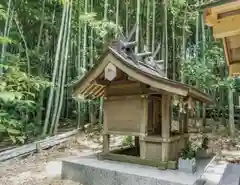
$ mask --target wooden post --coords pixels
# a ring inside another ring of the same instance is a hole
[[[183,132],[184,122],[184,113],[185,115],[184,110],[184,104],[183,99],[184,98],[180,97],[180,102],[179,106],[180,104],[179,115],[179,130],[180,134],[183,134],[184,130]]]
[[[188,129],[189,115],[189,111],[190,110],[186,109],[186,112],[183,117],[183,131],[184,133],[188,133]]]
[[[184,119],[185,113],[180,112],[179,115],[180,113],[179,126],[179,130],[180,134],[183,134],[184,132]]]
[[[162,108],[161,106],[162,114],[162,135],[164,143],[163,141],[162,146],[162,161],[168,161],[169,151],[169,144],[168,139],[170,138],[171,120],[171,96],[167,95],[162,95]]]
[[[108,134],[104,134],[103,137],[103,153],[108,153],[109,152],[110,140],[110,135]]]
[[[110,140],[110,135],[108,134],[104,134],[108,131],[108,127],[107,120],[108,120],[107,116],[107,112],[105,110],[103,113],[104,118],[103,127],[104,132],[103,137],[103,153],[107,153],[109,152]],[[106,96],[105,98],[104,98],[106,102],[107,100]],[[104,108],[104,103],[103,105],[103,110]],[[106,88],[105,91],[106,93]]]
[[[183,132],[186,134],[188,134],[188,130],[189,116],[189,109],[186,109],[186,113],[184,114],[183,123]],[[188,136],[186,137],[185,135],[184,141],[185,139],[184,146],[185,148],[188,144],[189,138]]]
[[[142,112],[143,112],[142,116],[142,120],[140,124],[140,131],[141,135],[147,135],[147,133],[148,127],[147,129],[148,123],[148,96],[144,95],[140,96],[142,97]],[[146,157],[146,145],[143,137],[145,136],[142,136],[138,139],[140,140],[140,158],[145,159]]]
[[[134,140],[136,149],[138,156],[140,154],[140,150],[138,149],[140,149],[139,146],[140,148],[139,137],[137,136],[136,135]]]

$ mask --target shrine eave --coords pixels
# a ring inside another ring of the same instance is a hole
[[[184,97],[192,96],[195,100],[206,103],[213,103],[212,98],[207,94],[191,86],[175,81],[166,78],[165,76],[154,69],[142,63],[136,63],[120,54],[114,47],[109,47],[108,49],[96,63],[89,72],[85,75],[73,85],[73,97],[81,97],[84,99],[88,97],[96,98],[104,96],[104,92],[105,86],[97,83],[96,80],[104,71],[105,67],[110,63],[114,65],[119,69],[131,77],[142,83],[147,84],[156,89],[160,91],[165,91],[165,92]]]
[[[223,5],[225,4],[240,1],[238,0],[214,0],[216,1],[211,1],[211,2],[198,5],[196,7],[199,11],[203,12],[205,9],[214,7]]]

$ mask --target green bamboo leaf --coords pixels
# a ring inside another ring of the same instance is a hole
[[[88,14],[84,14],[80,15],[79,19],[82,21],[90,21],[94,20],[95,16],[96,18],[96,13],[86,13]]]
[[[8,113],[6,112],[0,112],[0,117],[4,117],[8,116]]]
[[[3,44],[9,44],[13,43],[13,40],[8,37],[6,37],[0,36],[0,43]]]
[[[2,9],[1,8],[2,8],[0,4],[0,21],[1,20],[8,18],[7,17],[6,11],[5,11]]]
[[[20,131],[13,128],[7,128],[7,132],[12,135],[19,135],[21,132]]]
[[[3,132],[7,131],[6,130],[6,127],[4,125],[0,124],[0,133]]]
[[[22,93],[18,92],[10,92],[4,91],[6,92],[0,92],[0,99],[4,100],[5,101],[13,101],[15,98],[20,99],[22,98]]]
[[[16,140],[20,141],[23,145],[24,144],[26,137],[24,136],[20,136],[16,137]]]
[[[16,143],[16,137],[15,137],[11,135],[9,136],[13,143]]]

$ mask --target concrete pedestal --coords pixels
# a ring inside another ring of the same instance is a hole
[[[197,161],[197,171],[193,174],[189,174],[175,170],[160,170],[156,168],[152,167],[133,164],[110,161],[105,160],[100,162],[95,156],[86,156],[81,158],[68,158],[63,160],[62,167],[62,179],[68,179],[79,182],[84,185],[192,185],[203,171],[209,160],[205,160]]]

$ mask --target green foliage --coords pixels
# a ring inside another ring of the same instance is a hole
[[[113,33],[117,33],[121,31],[121,27],[116,26],[116,24],[112,22],[104,21],[93,21],[89,22],[90,26],[93,27],[99,37],[103,39],[107,39],[105,38],[112,33],[113,35]]]
[[[36,113],[36,105],[35,101],[37,93],[42,89],[46,88],[49,84],[49,83],[38,78],[29,76],[25,73],[21,71],[19,67],[11,65],[1,65],[5,71],[0,78],[0,109],[1,107],[0,114],[0,134],[6,135],[7,134],[14,143],[20,142],[23,143],[27,137],[33,134],[31,129],[30,131],[28,126],[32,125],[33,118]],[[12,63],[9,60],[8,63]]]
[[[0,43],[3,44],[9,44],[13,43],[13,40],[8,37],[6,37],[0,36]]]
[[[44,1],[26,0],[24,1],[12,1],[9,9],[7,1],[0,4],[0,24],[1,30],[0,45],[6,45],[5,49],[1,47],[0,69],[3,69],[4,73],[0,78],[0,132],[8,136],[15,142],[21,142],[26,138],[38,134],[46,114],[47,100],[49,96],[48,88],[51,84],[45,81],[53,78],[53,71],[57,48],[64,3],[71,1],[65,0],[52,0]],[[217,103],[213,113],[226,112],[226,106],[220,105],[220,89],[225,89],[229,86],[236,91],[240,91],[240,80],[227,78],[224,56],[222,46],[210,38],[212,34],[207,28],[202,29],[201,19],[195,7],[196,1],[190,0],[170,0],[168,4],[167,20],[168,38],[168,71],[170,76],[175,64],[176,79],[178,80],[182,62],[183,71],[186,77],[186,82],[208,92],[215,98]],[[71,37],[67,59],[67,76],[66,83],[70,84],[74,79],[83,77],[103,51],[106,45],[122,33],[124,34],[132,28],[136,21],[136,1],[120,1],[119,18],[116,14],[116,2],[107,0],[109,5],[105,6],[105,0],[93,1],[88,1],[87,13],[85,10],[85,0],[72,1]],[[161,50],[156,57],[156,61],[165,58],[165,44],[162,38],[164,38],[164,3],[156,0],[156,15],[153,15],[153,0],[149,5],[145,0],[141,4],[140,13],[139,52],[143,52],[146,41],[146,30],[149,29],[149,45],[156,45],[148,49],[155,50],[157,44],[161,43]],[[76,120],[85,117],[84,121],[89,119],[90,109],[86,106],[90,102],[84,101],[80,109],[72,99],[72,91],[69,86],[65,86],[64,93],[64,98],[60,119],[71,119]],[[99,100],[95,99],[92,103],[97,113],[95,115],[100,116]],[[57,66],[56,85],[61,79],[60,66]],[[52,109],[56,108],[58,99],[54,90]],[[204,29],[207,42],[202,43],[202,30]],[[65,48],[60,48],[59,61],[63,57]],[[194,42],[197,33],[199,38],[199,45]],[[132,144],[132,140],[128,136],[125,143]],[[199,16],[198,31],[196,27],[196,17]],[[150,14],[147,18],[147,9],[148,4],[150,7]],[[155,26],[151,25],[155,16]],[[206,52],[201,51],[204,45]],[[117,17],[119,25],[115,24]],[[64,41],[59,44],[64,47]],[[219,76],[221,70],[225,72]],[[104,18],[105,11],[108,15]]]
[[[192,85],[196,85],[198,83],[200,88],[203,89],[208,89],[215,90],[221,86],[226,86],[229,84],[229,80],[227,78],[225,79],[221,79],[219,75],[219,71],[216,73],[214,73],[214,69],[215,71],[218,66],[219,68],[224,67],[225,63],[225,61],[223,57],[223,50],[218,45],[218,43],[211,42],[211,43],[206,44],[207,48],[206,47],[206,51],[204,54],[206,63],[201,59],[203,58],[197,58],[194,56],[189,56],[188,60],[186,60],[183,64],[183,73],[187,76],[188,80]]]
[[[198,146],[193,143],[189,143],[186,148],[185,148],[181,151],[180,156],[182,159],[191,159],[195,157],[196,156],[196,152],[200,149]]]
[[[122,145],[125,146],[133,146],[133,141],[132,136],[125,136],[122,142]]]
[[[2,5],[0,3],[0,20],[5,20],[7,17],[6,11]]]

